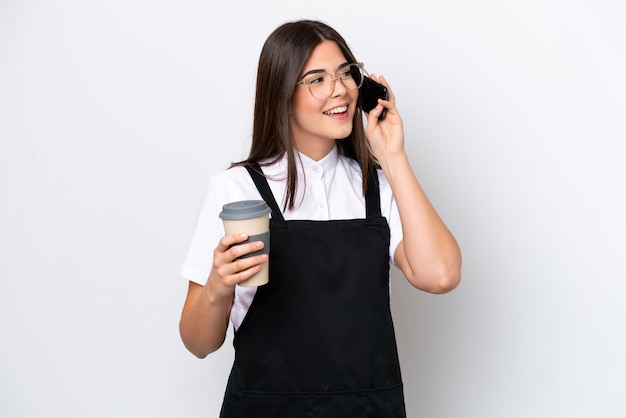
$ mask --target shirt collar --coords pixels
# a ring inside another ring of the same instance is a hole
[[[316,161],[301,153],[296,151],[294,151],[296,158],[296,165],[298,172],[316,178],[322,178],[324,173],[328,173],[336,167],[339,157],[338,149],[336,145],[327,155],[320,160]],[[285,153],[281,159],[276,164],[264,167],[263,170],[267,176],[277,176],[286,175],[287,171],[287,154]]]
[[[316,161],[301,153],[297,153],[301,162],[301,168],[299,164],[299,169],[307,175],[316,178],[322,178],[326,172],[327,173],[333,170],[336,166],[338,159],[338,150],[336,145],[329,153],[320,160]]]

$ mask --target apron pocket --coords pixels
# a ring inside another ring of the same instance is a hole
[[[242,391],[242,417],[269,418],[319,418],[342,417],[375,418],[402,418],[406,417],[402,385],[398,384],[391,387],[342,392],[304,393],[282,393],[251,391]]]

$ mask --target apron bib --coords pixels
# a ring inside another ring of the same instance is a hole
[[[254,170],[247,168],[263,198],[272,210],[270,225],[270,279],[267,285],[259,287],[247,314],[234,336],[235,358],[226,391],[221,417],[283,418],[288,417],[405,417],[404,397],[395,337],[389,303],[389,229],[386,219],[381,216],[377,174],[370,175],[366,197],[366,219],[320,221],[298,220],[285,221],[265,178]]]

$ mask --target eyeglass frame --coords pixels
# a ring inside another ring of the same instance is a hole
[[[342,77],[337,74],[333,74],[323,71],[318,72],[314,74],[324,74],[330,76],[332,80],[331,79],[330,91],[327,97],[321,99],[316,97],[313,93],[311,89],[311,84],[314,80],[301,80],[295,84],[297,86],[306,84],[312,97],[318,100],[325,100],[332,96],[335,87],[334,86],[335,81],[339,79],[345,87],[349,90],[358,90],[363,84],[365,77],[369,77],[369,73],[365,70],[363,62],[353,62],[345,65],[343,68],[351,66],[356,66],[363,76],[355,89],[351,89],[346,86]],[[305,74],[303,78],[307,76],[310,74]]]

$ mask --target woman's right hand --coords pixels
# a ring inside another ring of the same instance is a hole
[[[214,251],[213,264],[207,280],[205,286],[190,281],[180,323],[180,334],[185,345],[196,357],[203,358],[221,347],[225,338],[236,284],[247,279],[260,270],[262,263],[267,262],[268,254],[262,254],[247,258],[239,259],[240,256],[260,250],[264,245],[262,241],[256,241],[235,246],[249,238],[246,234],[233,234],[222,237]]]
[[[263,248],[264,244],[262,241],[255,241],[248,243],[236,245],[245,241],[248,239],[248,235],[244,233],[226,235],[220,239],[219,243],[214,251],[212,268],[205,286],[206,290],[214,301],[226,299],[232,297],[236,285],[252,276],[260,270],[263,263],[267,262],[268,258],[268,254],[262,254],[247,258],[238,258],[244,255],[257,251]]]

